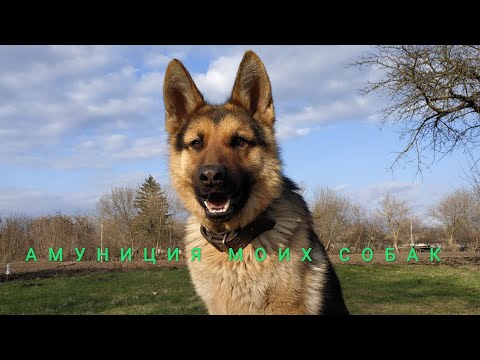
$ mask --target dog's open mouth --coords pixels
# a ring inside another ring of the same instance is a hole
[[[213,214],[223,214],[227,212],[230,208],[231,201],[230,197],[226,194],[218,192],[214,192],[209,194],[206,200],[204,200],[204,204],[209,212]]]

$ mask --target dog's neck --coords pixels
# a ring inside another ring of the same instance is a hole
[[[275,226],[276,222],[267,216],[265,212],[263,212],[253,221],[242,228],[237,230],[217,232],[210,230],[206,227],[202,225],[200,227],[200,232],[205,239],[220,252],[226,252],[228,253],[231,248],[235,253],[240,249],[247,247],[251,241],[266,231],[270,230]]]

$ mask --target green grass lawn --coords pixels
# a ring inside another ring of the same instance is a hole
[[[203,304],[194,291],[186,268],[143,270],[126,272],[96,273],[80,276],[47,278],[36,280],[21,280],[0,284],[0,314],[206,314]]]
[[[389,266],[379,265],[357,266],[341,265],[336,267],[342,286],[346,303],[352,314],[480,314],[480,270],[473,266],[463,266],[457,267],[422,265],[395,265]]]
[[[206,314],[206,310],[192,288],[186,267],[173,269],[142,270],[119,273],[99,273],[80,276],[47,278],[35,280],[18,280],[0,284],[0,314]],[[344,265],[337,265],[336,269],[342,284],[346,302],[352,314],[480,314],[480,270],[471,266],[454,267],[423,265],[410,266],[394,265],[389,266],[375,265],[362,266]]]

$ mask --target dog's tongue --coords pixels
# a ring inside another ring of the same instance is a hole
[[[227,202],[229,198],[226,194],[220,193],[213,193],[209,195],[207,200],[210,206],[217,208],[223,208],[224,206]]]
[[[210,213],[218,213],[216,214],[224,213],[228,211],[230,207],[230,197],[222,193],[211,193],[208,197],[208,198],[204,203],[206,207]]]

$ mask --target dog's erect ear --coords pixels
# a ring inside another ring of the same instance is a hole
[[[262,122],[268,126],[273,126],[275,118],[271,87],[270,81],[264,65],[260,59],[253,51],[249,50],[244,55],[238,70],[234,86],[231,95],[230,102],[238,104],[247,110],[254,119]]]
[[[164,81],[163,91],[166,116],[166,129],[168,133],[173,134],[177,132],[188,118],[189,115],[199,107],[205,104],[203,97],[197,88],[190,74],[179,60],[173,59],[169,64],[166,70]]]

